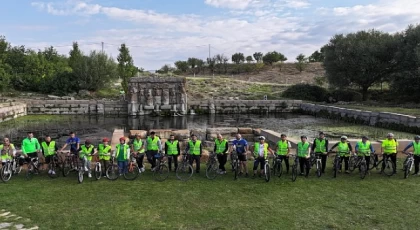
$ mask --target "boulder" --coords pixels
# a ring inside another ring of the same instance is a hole
[[[184,130],[178,130],[172,131],[172,134],[176,136],[174,137],[178,140],[185,140],[189,138],[190,136],[190,131],[186,129]]]
[[[234,134],[238,133],[238,128],[232,127],[225,127],[223,128],[207,128],[206,131],[207,134],[218,134],[216,133],[224,134],[228,134],[232,135],[230,134],[236,135]]]
[[[261,135],[261,129],[253,129],[253,134],[259,136]]]
[[[48,95],[46,96],[50,99],[62,99],[58,96],[52,95]]]
[[[201,141],[205,140],[206,136],[206,130],[202,129],[192,129],[190,133],[191,134],[195,134],[199,140],[203,140]]]
[[[133,137],[137,134],[140,134],[141,139],[145,139],[147,135],[147,131],[143,130],[130,130],[130,138],[135,138]]]
[[[238,133],[243,134],[253,134],[253,132],[252,128],[238,128]]]

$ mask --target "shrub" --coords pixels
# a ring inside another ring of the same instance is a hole
[[[282,96],[287,98],[304,100],[321,102],[326,100],[328,92],[325,88],[319,86],[307,84],[298,84],[292,86],[288,88],[283,92]]]
[[[347,102],[354,101],[362,101],[362,97],[363,98],[361,93],[357,91],[346,89],[339,89],[331,92],[331,96],[336,100],[334,101],[343,101]]]

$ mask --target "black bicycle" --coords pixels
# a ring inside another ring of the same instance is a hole
[[[179,180],[183,181],[187,181],[192,177],[193,173],[193,168],[188,159],[188,154],[182,154],[182,160],[178,165],[177,169],[176,170],[176,176]]]
[[[357,167],[359,170],[359,174],[361,179],[364,179],[367,174],[368,167],[366,161],[365,156],[358,156],[353,154],[349,159],[349,169],[352,173]]]
[[[3,167],[2,166],[0,174],[2,182],[8,182],[11,178],[13,174],[13,168],[12,170],[13,165],[12,160],[11,162],[8,158],[5,163]]]
[[[39,158],[37,157],[33,157],[35,158],[31,158],[29,163],[28,164],[27,168],[26,177],[27,180],[31,180],[32,179],[34,174],[39,174],[40,170],[38,169],[42,166],[41,165],[39,162]]]
[[[50,159],[50,161],[48,165],[48,176],[53,179],[58,177],[59,175],[59,173],[57,172],[61,171],[62,164],[59,157],[58,158],[57,154],[54,154]]]
[[[410,151],[408,154],[407,152],[407,157],[405,161],[403,166],[404,174],[404,179],[408,178],[409,175],[412,170],[414,163],[414,157],[412,153]]]
[[[209,158],[207,162],[206,173],[206,177],[211,180],[215,179],[219,173],[219,164],[217,160],[216,154],[213,152],[212,151],[209,155]]]
[[[374,154],[373,160],[372,157],[371,158],[371,162],[373,161],[373,165],[369,168],[370,170],[374,168],[379,169],[379,166],[381,166],[381,172],[388,176],[392,176],[394,173],[395,166],[393,162],[392,162],[390,158],[386,158],[384,154],[381,154],[383,159],[379,160],[378,154]],[[385,163],[385,168],[384,166]]]
[[[313,169],[314,165],[316,169],[316,173],[317,177],[321,177],[322,173],[322,166],[321,153],[312,153],[310,159],[310,164]]]
[[[155,157],[157,163],[153,173],[155,180],[156,180],[160,182],[164,181],[168,178],[169,174],[169,169],[164,159],[164,155],[162,154],[156,154]]]
[[[273,175],[276,176],[281,177],[283,169],[282,168],[282,162],[283,160],[278,154],[273,161],[272,167]]]
[[[333,177],[336,178],[338,173],[341,169],[342,166],[340,153],[337,152],[334,159],[333,164]]]
[[[71,155],[66,155],[65,159],[62,165],[62,173],[63,177],[65,177],[69,175],[71,171],[77,171],[78,162],[81,161],[77,158],[79,158],[77,154],[69,154]]]
[[[118,165],[116,161],[116,158],[114,154],[112,154],[110,163],[106,170],[106,176],[108,179],[113,181],[119,178],[119,169]]]
[[[295,182],[297,178],[298,173],[299,161],[299,157],[296,156],[298,155],[293,154],[289,155],[293,158],[294,158],[294,164],[292,166],[292,173],[291,178],[292,182]]]
[[[233,151],[231,157],[232,170],[234,171],[234,180],[237,180],[238,178],[238,177],[240,170],[240,163],[238,155],[236,151]]]

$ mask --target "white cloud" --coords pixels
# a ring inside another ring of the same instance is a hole
[[[212,6],[220,8],[240,9],[244,9],[251,5],[253,3],[259,2],[255,0],[205,0],[205,3]]]

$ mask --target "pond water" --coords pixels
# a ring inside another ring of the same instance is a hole
[[[6,122],[0,123],[0,138],[7,136],[19,147],[22,140],[28,131],[33,131],[36,137],[42,137],[48,134],[62,146],[70,131],[74,131],[82,139],[89,138],[95,143],[99,142],[101,138],[106,137],[111,138],[114,129],[123,129],[127,132],[131,129],[191,129],[195,129],[204,130],[210,127],[247,127],[269,129],[286,134],[291,137],[298,137],[302,135],[307,135],[310,140],[316,137],[319,131],[324,131],[330,139],[338,139],[341,135],[345,135],[351,138],[359,138],[363,135],[367,135],[372,139],[383,139],[390,130],[318,118],[312,116],[293,114],[240,115],[216,115],[191,115],[180,117],[153,117],[147,116],[134,118],[127,117],[80,116],[58,115],[30,115]],[[392,131],[398,139],[412,139],[414,134],[401,132]]]

